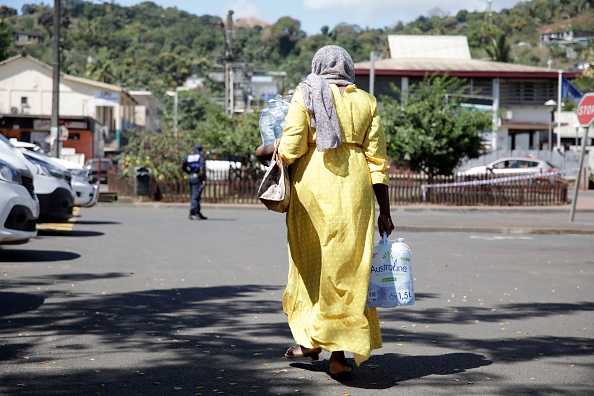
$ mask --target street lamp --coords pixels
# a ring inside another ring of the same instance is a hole
[[[549,151],[552,152],[552,120],[555,108],[557,107],[557,102],[551,99],[544,103],[544,104],[547,108],[548,109],[550,114],[549,118],[548,135],[548,139]],[[557,132],[560,133],[560,131]]]
[[[174,120],[173,127],[174,137],[177,137],[177,129],[178,119],[177,115],[178,109],[178,91],[180,90],[184,90],[185,88],[186,87],[182,87],[178,86],[179,87],[176,87],[175,91],[166,91],[166,95],[172,97],[174,97]]]

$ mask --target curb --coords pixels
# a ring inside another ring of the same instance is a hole
[[[427,226],[399,226],[398,231],[419,232],[449,232],[472,233],[486,233],[499,234],[522,235],[594,235],[594,229],[587,229],[569,228],[565,229],[553,228],[523,227],[484,227],[462,226],[441,227]]]

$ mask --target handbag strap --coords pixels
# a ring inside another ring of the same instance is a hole
[[[274,161],[280,169],[281,167],[282,169],[283,162],[282,160],[278,154],[277,150],[280,142],[280,140],[275,140],[274,145],[274,150],[272,156],[272,161]]]

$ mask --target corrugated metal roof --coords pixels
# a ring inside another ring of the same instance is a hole
[[[442,74],[447,72],[450,76],[475,77],[505,77],[512,78],[516,77],[523,78],[529,77],[534,78],[558,78],[558,71],[542,67],[530,66],[518,64],[489,61],[470,59],[392,59],[388,58],[374,61],[375,75],[394,76],[423,76],[427,74]],[[355,72],[359,75],[369,75],[370,61],[361,62],[355,63]],[[573,78],[581,74],[574,72],[564,72],[564,75],[569,78]]]
[[[118,92],[123,93],[129,96],[128,92],[123,88],[119,86],[85,78],[75,76],[67,74],[60,72],[60,75],[63,80],[71,81],[86,85],[92,86],[94,87]],[[53,72],[53,67],[44,63],[41,61],[35,58],[25,54],[21,54],[4,60],[5,61],[0,62],[0,67],[11,62],[16,61],[22,58],[26,59],[39,65]]]
[[[443,59],[471,59],[469,48],[466,36],[462,36],[406,35],[388,35],[388,42],[390,57],[394,59],[418,59],[422,58]]]
[[[376,60],[374,64],[376,71],[379,69],[392,70],[439,70],[443,71],[448,70],[471,71],[510,71],[533,72],[546,72],[557,73],[557,70],[552,70],[547,68],[508,63],[470,59],[465,60],[453,59],[442,59],[426,58],[424,59],[386,59]],[[355,69],[361,69],[365,68],[369,69],[370,65],[369,61],[355,63]]]

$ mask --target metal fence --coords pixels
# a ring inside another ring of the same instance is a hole
[[[417,173],[410,172],[390,175],[390,200],[393,205],[436,204],[456,206],[468,205],[519,206],[560,205],[568,203],[568,185],[566,180],[556,174],[546,174],[505,177],[498,175],[483,175],[476,177],[461,176],[439,177],[429,184],[427,177]],[[202,203],[247,204],[260,204],[256,195],[262,176],[257,177],[253,175],[244,179],[238,176],[230,178],[227,171],[227,179],[209,180],[206,184],[202,194]],[[190,198],[187,180],[161,180],[151,179],[149,193],[149,199],[164,202],[189,202]],[[135,182],[127,181],[114,175],[109,181],[109,190],[123,196],[136,196]]]

